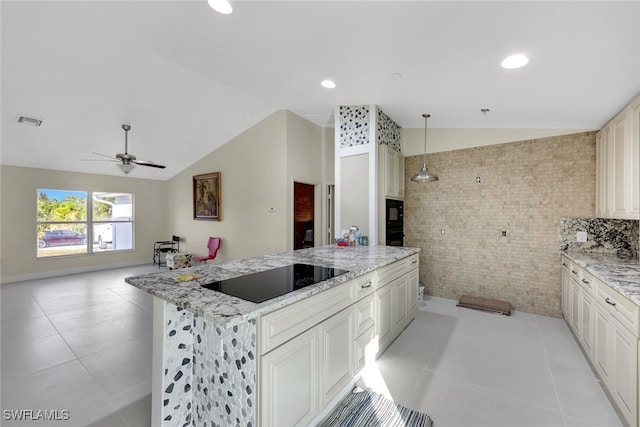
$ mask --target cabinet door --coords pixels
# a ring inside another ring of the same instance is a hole
[[[581,318],[582,324],[581,332],[582,342],[585,350],[591,360],[593,357],[593,336],[594,304],[594,299],[583,291],[581,297],[582,314]]]
[[[393,325],[392,327],[394,336],[397,336],[400,332],[406,326],[408,318],[408,287],[407,285],[408,281],[406,275],[395,280],[391,283],[392,289],[392,313]]]
[[[398,198],[404,198],[404,156],[400,153],[396,152],[394,156],[395,168],[394,166],[395,180],[395,193]]]
[[[638,348],[637,340],[623,325],[613,317],[610,322],[611,326],[613,355],[612,361],[613,367],[613,395],[621,411],[631,426],[636,425],[637,409],[637,346]]]
[[[409,320],[413,318],[413,313],[417,306],[418,302],[419,282],[419,271],[417,267],[416,269],[408,273],[407,283],[408,299],[408,306]]]
[[[597,150],[596,157],[596,217],[605,218],[610,217],[611,213],[610,198],[611,193],[610,186],[610,169],[609,164],[611,157],[610,150],[611,146],[610,135],[610,126],[608,125],[598,132],[596,143]]]
[[[569,270],[568,272],[569,265],[566,260],[563,260],[561,270],[562,283],[561,308],[565,319],[569,322],[571,318],[571,311],[570,309],[571,305],[570,296],[571,294],[570,289],[571,284],[570,275]]]
[[[261,390],[260,411],[261,426],[307,426],[318,413],[318,341],[317,328],[312,328],[263,356],[261,361],[260,392]]]
[[[612,183],[609,188],[612,192],[612,217],[617,218],[627,218],[628,206],[630,202],[629,198],[630,184],[628,175],[630,171],[629,166],[630,157],[631,153],[627,151],[630,149],[629,140],[629,126],[627,123],[627,110],[625,110],[613,119],[611,131],[612,131],[612,162],[610,162]]]
[[[593,360],[595,368],[609,389],[610,389],[612,356],[611,353],[611,335],[609,331],[609,322],[611,318],[611,314],[597,302],[594,306],[594,343]]]
[[[393,339],[392,334],[393,319],[392,318],[392,285],[391,283],[377,290],[376,295],[376,330],[379,346],[378,354],[383,352]]]
[[[572,311],[572,315],[570,323],[573,329],[576,336],[581,337],[581,328],[582,324],[581,319],[581,312],[582,308],[581,303],[580,286],[577,281],[572,278],[571,283],[571,291]]]
[[[350,307],[319,324],[320,347],[321,351],[320,363],[321,407],[330,401],[344,388],[354,375],[354,347],[355,343],[354,328],[354,307]]]
[[[395,184],[397,162],[396,161],[395,150],[385,144],[384,153],[384,172],[385,186],[385,196],[393,197],[397,197],[396,190],[396,182]]]
[[[636,219],[640,219],[640,96],[631,103],[630,108],[631,137],[630,141],[631,147],[631,168],[630,172],[631,176],[631,189],[630,187],[631,197],[629,218]]]

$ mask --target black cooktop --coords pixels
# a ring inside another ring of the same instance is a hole
[[[249,301],[259,303],[334,277],[347,273],[349,271],[326,267],[297,263],[292,265],[276,268],[230,279],[223,280],[202,284],[204,288],[210,289]]]

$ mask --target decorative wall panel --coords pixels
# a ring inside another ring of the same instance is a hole
[[[377,112],[377,119],[376,134],[377,144],[381,144],[388,145],[398,152],[401,152],[401,127],[388,116],[379,108],[376,108]]]
[[[360,106],[339,106],[340,143],[340,148],[369,144],[369,136],[370,108],[367,104]]]

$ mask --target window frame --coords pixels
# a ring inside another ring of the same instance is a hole
[[[81,190],[42,188],[37,188],[36,195],[36,259],[53,259],[62,257],[89,256],[98,254],[126,252],[135,250],[135,193],[121,192],[89,191]],[[37,203],[40,194],[49,191],[54,191],[76,193],[85,193],[85,210],[86,208],[85,220],[65,221],[41,221],[39,218],[39,207]],[[69,253],[45,255],[40,255],[40,241],[39,230],[42,225],[56,226],[63,225],[79,225],[84,225],[85,229],[85,248],[84,252],[76,253]],[[94,220],[94,194],[116,194],[129,195],[131,202],[131,215],[129,219],[116,219]],[[103,250],[97,249],[97,243],[94,244],[94,226],[100,224],[121,224],[130,224],[131,236],[130,248],[122,249],[107,249]]]

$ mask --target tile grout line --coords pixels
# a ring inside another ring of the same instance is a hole
[[[568,427],[567,422],[567,416],[566,414],[560,398],[555,378],[551,369],[548,352],[542,336],[540,324],[538,321],[538,318],[536,318],[536,325],[542,349],[544,354],[545,362],[548,371],[552,382],[555,395],[565,426]]]

